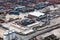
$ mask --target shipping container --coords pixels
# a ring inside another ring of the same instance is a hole
[[[58,0],[46,0],[49,2],[54,3],[58,3],[60,1]]]
[[[17,11],[12,11],[8,14],[11,15],[19,15],[19,12]]]

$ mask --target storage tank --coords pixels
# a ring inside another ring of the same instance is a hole
[[[13,29],[12,31],[12,38],[14,39],[16,35],[15,31]]]
[[[6,40],[10,40],[15,39],[15,31],[10,29],[11,30],[7,30],[4,34],[4,35],[3,39]]]
[[[9,40],[9,37],[8,34],[9,36],[8,32],[10,31],[7,30],[4,34],[3,40]]]
[[[9,33],[8,37],[9,35],[9,40],[12,40],[12,36],[13,38],[12,34],[12,30],[9,30],[8,35]]]
[[[9,36],[10,40],[15,39],[15,31],[11,29],[9,31]]]

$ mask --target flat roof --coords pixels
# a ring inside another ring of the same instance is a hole
[[[37,11],[33,11],[35,12],[31,12],[28,14],[38,17],[42,15],[44,15],[44,13]]]

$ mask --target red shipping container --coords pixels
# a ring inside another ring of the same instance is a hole
[[[42,0],[36,0],[36,3],[38,3]]]
[[[34,3],[30,3],[26,6],[28,6],[33,8],[35,5]]]
[[[46,0],[49,2],[54,3],[58,3],[58,0]]]

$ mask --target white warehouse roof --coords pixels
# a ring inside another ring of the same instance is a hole
[[[44,13],[37,11],[33,11],[35,12],[31,12],[28,14],[38,17],[45,14],[46,13]]]
[[[58,9],[58,7],[55,7],[55,8],[52,6],[48,6],[48,8],[51,8],[49,9],[53,11]]]

